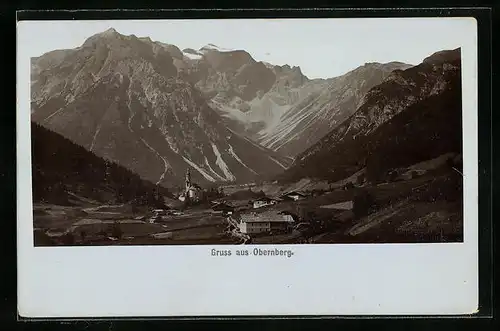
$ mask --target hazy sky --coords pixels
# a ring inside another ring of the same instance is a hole
[[[411,64],[418,64],[426,57],[437,51],[456,48],[462,45],[462,35],[476,22],[472,19],[452,18],[428,18],[352,19],[296,19],[204,20],[82,21],[30,21],[20,22],[19,33],[28,33],[30,41],[30,56],[38,56],[51,50],[79,47],[88,37],[112,27],[122,34],[128,35],[133,34],[139,37],[149,37],[153,40],[176,45],[181,49],[188,48],[198,49],[209,43],[226,48],[247,50],[256,60],[282,65],[286,64],[300,66],[304,74],[311,78],[324,78],[338,76],[367,62],[382,62],[399,61]]]

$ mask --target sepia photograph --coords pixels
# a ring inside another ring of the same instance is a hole
[[[448,315],[474,313],[478,308],[478,98],[477,21],[471,17],[454,17],[179,19],[72,19],[71,13],[61,13],[57,20],[30,20],[18,22],[17,57],[17,176],[18,314],[26,318],[149,317]]]
[[[448,38],[412,39],[380,22],[378,34],[369,41],[356,20],[334,20],[330,28],[343,31],[332,44],[324,40],[306,20],[291,27],[280,20],[256,20],[248,25],[227,33],[224,20],[205,22],[190,21],[149,25],[123,22],[100,22],[82,30],[75,24],[57,38],[38,40],[31,56],[31,117],[34,246],[109,245],[294,244],[463,242],[462,109],[461,50],[460,41]],[[449,27],[438,19],[425,27],[415,22],[415,29],[435,31]],[[58,30],[57,25],[40,24],[46,36]],[[267,38],[254,31],[266,31]]]

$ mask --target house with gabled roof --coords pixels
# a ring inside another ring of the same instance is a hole
[[[243,214],[240,215],[239,222],[238,224],[240,232],[247,234],[255,234],[276,231],[286,231],[291,229],[295,221],[292,215],[288,214],[281,213],[276,211],[265,211],[267,212],[255,213],[255,212]]]

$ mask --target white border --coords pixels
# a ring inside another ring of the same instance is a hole
[[[472,18],[452,18],[464,25],[460,30],[463,35],[462,59],[464,154],[464,243],[446,244],[313,245],[282,245],[278,248],[291,248],[296,252],[292,258],[250,257],[209,257],[209,246],[72,247],[34,247],[31,194],[30,86],[29,31],[36,26],[31,22],[18,23],[18,34],[17,187],[18,207],[18,313],[24,317],[100,317],[123,316],[294,315],[341,315],[462,314],[475,312],[478,305],[478,234],[477,73],[477,22]]]

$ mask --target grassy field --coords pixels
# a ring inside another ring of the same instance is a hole
[[[35,237],[35,245],[49,244],[58,245],[107,245],[126,244],[139,245],[162,244],[210,244],[235,243],[239,241],[228,237],[225,233],[228,224],[225,218],[220,215],[212,215],[209,209],[200,209],[186,212],[178,216],[164,216],[153,223],[148,222],[148,215],[137,215],[127,211],[125,206],[121,209],[117,206],[113,206],[114,211],[107,211],[87,209],[79,207],[70,207],[51,205],[36,205],[34,215]],[[169,233],[168,238],[155,239],[153,235]],[[114,232],[114,228],[119,228],[119,236]],[[143,216],[145,220],[139,219]]]

